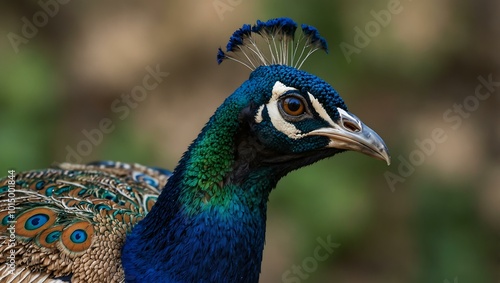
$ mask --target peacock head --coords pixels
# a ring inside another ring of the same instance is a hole
[[[224,60],[231,60],[242,64],[252,70],[250,77],[233,95],[249,99],[248,107],[241,114],[240,120],[244,122],[254,137],[254,148],[258,148],[261,163],[288,163],[291,170],[347,150],[357,151],[385,161],[390,165],[390,155],[384,142],[377,133],[364,124],[358,117],[348,111],[343,100],[332,86],[318,77],[299,69],[307,58],[318,49],[328,52],[326,41],[314,27],[302,24],[302,32],[298,38],[294,37],[298,25],[289,18],[278,18],[264,22],[258,21],[254,26],[246,25],[234,32],[230,39],[225,52],[220,48],[217,57],[219,64]]]

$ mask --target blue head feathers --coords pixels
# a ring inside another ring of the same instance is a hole
[[[221,48],[218,49],[217,60],[219,64],[226,59],[232,60],[240,63],[252,70],[262,65],[266,66],[275,64],[286,65],[299,69],[308,57],[317,50],[323,50],[328,53],[328,48],[326,40],[320,36],[318,30],[311,26],[304,24],[301,25],[302,32],[296,40],[295,35],[297,25],[294,21],[288,18],[275,18],[262,23],[259,19],[255,25],[244,24],[241,28],[235,31],[227,44],[225,53]]]

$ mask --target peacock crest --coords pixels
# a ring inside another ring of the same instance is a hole
[[[282,65],[287,65],[295,68],[300,69],[309,56],[318,50],[323,50],[328,53],[328,48],[326,40],[321,36],[315,27],[305,24],[301,25],[302,34],[301,32],[297,38],[295,35],[297,28],[297,23],[288,18],[276,18],[265,22],[258,20],[255,25],[245,24],[239,29],[234,32],[226,46],[226,53],[220,48],[218,49],[217,60],[219,64],[226,59],[238,62],[242,64],[251,70],[255,70],[259,66],[265,66],[277,64]]]

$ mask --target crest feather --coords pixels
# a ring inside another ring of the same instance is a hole
[[[290,66],[299,69],[308,57],[317,50],[323,50],[328,54],[328,48],[326,40],[321,36],[315,27],[304,24],[301,25],[302,33],[296,41],[295,36],[297,28],[297,24],[289,18],[279,18],[271,19],[265,22],[258,20],[255,25],[245,24],[239,29],[234,32],[230,38],[225,52],[219,47],[216,60],[219,64],[226,59],[232,60],[242,64],[253,71],[259,66],[264,65],[264,66],[277,64]]]

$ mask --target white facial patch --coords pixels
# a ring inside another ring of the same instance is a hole
[[[261,123],[263,121],[262,112],[265,106],[266,105],[261,105],[258,110],[255,117],[255,122],[257,123]]]
[[[315,110],[322,119],[328,123],[330,127],[329,128],[330,131],[334,130],[335,131],[341,131],[341,126],[333,121],[330,116],[322,105],[312,94],[308,92],[308,95],[312,105]],[[334,140],[330,140],[329,147],[338,147],[338,145],[339,141]],[[305,134],[308,135],[317,135],[317,131],[313,131],[313,132]],[[341,111],[345,112],[345,111],[339,108],[336,109],[340,112]]]
[[[273,87],[272,91],[272,95],[269,101],[266,105],[262,105],[258,110],[256,115],[255,120],[258,124],[263,121],[262,112],[265,106],[267,110],[272,124],[276,129],[289,137],[289,138],[296,139],[303,137],[302,132],[298,129],[291,123],[286,121],[281,115],[278,107],[278,103],[281,96],[288,91],[297,89],[289,87],[278,81],[277,81]]]
[[[321,104],[312,94],[308,92],[308,95],[313,107],[320,117],[333,127],[335,127],[337,124],[332,120],[330,116]]]
[[[277,101],[284,93],[288,91],[293,90],[297,91],[297,89],[292,87],[289,87],[278,81],[277,80],[273,87],[272,92],[272,96],[269,102],[273,101]]]

